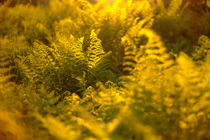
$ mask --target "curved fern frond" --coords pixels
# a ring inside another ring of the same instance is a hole
[[[166,49],[163,43],[160,38],[156,33],[149,29],[141,29],[140,31],[136,31],[133,33],[128,33],[126,36],[122,38],[122,42],[124,46],[124,63],[123,61],[124,72],[132,71],[132,69],[136,68],[136,64],[140,65],[139,66],[146,61],[151,60],[155,62],[160,66],[165,68],[173,64],[174,63],[170,56],[166,51]],[[143,38],[143,40],[140,39]]]
[[[96,32],[95,34],[95,30],[93,30],[91,31],[90,40],[90,45],[87,50],[87,57],[88,61],[87,62],[89,75],[87,76],[87,80],[88,78],[90,83],[91,81],[93,85],[96,79],[102,81],[102,82],[106,82],[108,80],[114,81],[114,75],[109,69],[111,66],[111,52],[105,53],[101,44],[101,40],[98,38]]]
[[[124,52],[123,65],[122,63],[123,68],[123,72],[128,74],[130,72],[135,68],[136,62],[136,58],[135,60],[136,54],[136,47],[127,36],[126,36],[122,38],[122,42],[124,47]]]
[[[105,53],[101,44],[101,40],[99,39],[98,38],[96,32],[95,34],[95,30],[93,30],[91,31],[90,40],[90,46],[87,51],[88,62],[88,66],[89,68],[93,68],[96,67],[96,66],[105,55]]]
[[[138,63],[140,63],[147,59],[149,59],[157,61],[161,66],[161,67],[165,67],[165,68],[173,64],[174,62],[171,58],[169,54],[166,52],[166,48],[160,38],[156,33],[151,30],[147,29],[142,29],[140,32],[139,36],[143,36],[147,37],[148,40],[146,44],[141,46],[141,50],[143,50],[144,56],[145,57],[140,57],[142,56],[141,52],[139,56],[137,56],[139,61]]]
[[[8,53],[3,47],[4,47],[3,40],[0,43],[0,75],[0,100],[3,101],[8,99],[12,97],[10,93],[12,93],[16,90],[16,86],[18,82],[17,69],[11,58]]]
[[[56,52],[60,55],[58,57],[59,61],[69,62],[74,63],[79,65],[85,63],[86,63],[86,58],[85,54],[83,50],[83,43],[84,37],[77,39],[73,36],[71,35],[68,39],[67,41],[60,41],[63,40],[59,38],[58,42],[55,44],[53,44],[53,47],[55,51],[55,54]],[[56,57],[56,53],[55,55]]]
[[[35,42],[34,45],[34,47],[31,54],[28,55],[25,62],[24,62],[26,66],[25,67],[25,75],[30,82],[34,83],[38,83],[42,81],[43,79],[42,77],[44,72],[49,65],[50,65],[50,60],[51,62],[53,61],[50,55],[49,54],[49,47],[41,43],[37,42]]]
[[[9,56],[7,52],[4,50],[0,50],[0,84],[4,85],[5,87],[6,85],[9,86],[12,84],[15,84],[17,82],[16,67],[12,62],[12,61]]]

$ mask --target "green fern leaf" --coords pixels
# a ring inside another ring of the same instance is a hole
[[[89,68],[93,68],[97,66],[97,65],[100,61],[105,55],[105,53],[101,44],[101,41],[102,40],[98,39],[96,32],[95,34],[95,30],[93,30],[91,31],[90,40],[90,46],[87,51],[88,63]]]
[[[124,58],[123,67],[124,72],[130,72],[136,68],[136,64],[138,64],[138,66],[143,66],[142,64],[147,61],[152,61],[157,63],[160,67],[165,68],[170,66],[174,63],[170,56],[166,51],[166,49],[163,43],[160,38],[156,33],[151,30],[147,29],[141,29],[141,30],[129,35],[129,34],[122,38],[122,44],[123,42],[125,48],[124,51]],[[141,44],[140,38],[142,37],[146,38],[146,43],[144,42],[144,45],[141,45],[143,42]],[[131,39],[132,37],[132,41]]]
[[[17,76],[15,72],[16,72],[16,68],[9,56],[7,52],[3,50],[0,50],[0,84],[4,84],[5,85],[15,83],[17,82]]]
[[[150,30],[146,29],[142,29],[139,35],[142,36],[146,36],[148,39],[148,43],[147,41],[146,45],[142,45],[141,48],[144,52],[145,57],[141,57],[142,54],[140,52],[140,58],[138,55],[139,62],[137,63],[140,63],[147,59],[151,59],[157,61],[160,65],[161,67],[165,67],[165,68],[172,65],[174,63],[172,59],[171,59],[169,54],[166,52],[166,48],[158,35],[154,32]]]

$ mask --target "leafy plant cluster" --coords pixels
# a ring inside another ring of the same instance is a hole
[[[0,5],[0,140],[7,140],[105,140],[200,140],[210,139],[210,35],[208,1],[200,1],[192,2],[188,0],[128,0],[124,1],[120,0],[111,1],[101,0],[96,1],[78,0],[50,0],[28,1],[8,0]],[[194,9],[196,3],[198,7]]]

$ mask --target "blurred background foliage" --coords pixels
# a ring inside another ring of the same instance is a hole
[[[209,0],[88,0],[0,0],[0,140],[7,140],[91,140],[201,140],[210,140],[210,25]]]

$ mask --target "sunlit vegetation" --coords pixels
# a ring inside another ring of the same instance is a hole
[[[88,0],[2,0],[0,4],[0,140],[210,140],[210,0],[204,0]]]

